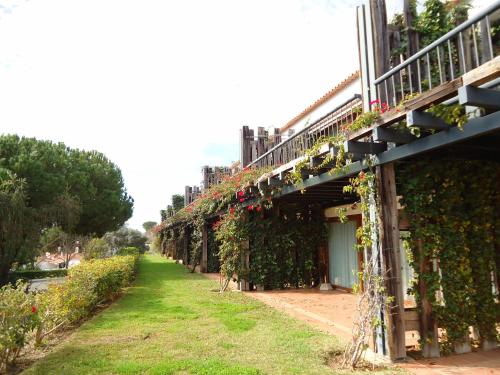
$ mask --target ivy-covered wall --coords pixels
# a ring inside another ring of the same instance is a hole
[[[427,298],[431,301],[439,326],[447,331],[442,343],[444,349],[450,349],[452,345],[464,342],[469,332],[469,325],[477,328],[482,338],[495,339],[498,334],[495,323],[500,310],[497,300],[498,296],[493,293],[492,283],[496,283],[496,290],[498,290],[498,252],[500,240],[500,190],[497,185],[500,180],[500,163],[477,161],[422,160],[410,163],[404,167],[398,177],[403,204],[410,223],[411,240],[410,245],[412,256],[411,264],[415,271],[418,282],[423,281],[427,284]],[[419,263],[426,256],[438,266],[425,274],[419,274]],[[419,301],[418,287],[416,283],[413,292]]]

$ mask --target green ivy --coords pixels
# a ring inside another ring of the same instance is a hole
[[[450,349],[453,344],[464,342],[470,326],[476,326],[483,338],[491,338],[496,336],[495,320],[498,309],[495,296],[492,292],[491,275],[496,271],[494,234],[497,217],[500,208],[496,183],[500,176],[500,166],[495,163],[468,161],[423,160],[406,166],[398,178],[401,187],[402,201],[411,224],[411,233],[410,246],[412,251],[411,264],[416,273],[417,281],[412,290],[419,302],[421,298],[418,293],[418,280],[425,281],[428,287],[427,298],[431,303],[436,314],[439,326],[447,330],[443,342],[443,349]],[[423,274],[419,274],[419,264],[422,257],[427,257],[438,266]]]

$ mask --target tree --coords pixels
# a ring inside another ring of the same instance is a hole
[[[120,169],[100,153],[72,149],[62,144],[11,135],[2,135],[0,139],[0,282],[4,283],[13,264],[17,262],[25,263],[33,260],[38,250],[37,242],[44,229],[56,226],[69,235],[101,234],[118,229],[132,215],[133,199],[127,194]]]
[[[111,253],[111,248],[108,242],[103,238],[92,238],[86,245],[84,249],[84,255],[86,259],[96,259],[103,258],[107,256]]]
[[[68,204],[68,198],[73,199],[80,207],[77,221],[74,225],[74,232],[81,234],[88,234],[93,233],[101,235],[108,231],[116,230],[132,216],[133,200],[126,191],[120,169],[101,153],[94,151],[87,151],[71,149],[62,143],[56,143],[11,135],[0,136],[0,167],[8,170],[26,181],[27,205],[33,208],[47,211],[56,206],[62,196]]]
[[[146,245],[147,239],[140,231],[123,226],[119,230],[112,232],[106,233],[103,237],[111,247],[114,250],[118,250],[125,247],[135,247],[139,249],[143,253],[146,249]]]
[[[35,245],[38,234],[38,228],[34,210],[30,208],[26,205],[26,185],[25,181],[8,172],[0,170],[0,212],[0,284],[2,285],[7,283],[8,274],[13,263],[27,261],[30,257],[30,251]]]
[[[173,195],[172,196],[171,201],[174,212],[176,212],[183,208],[184,206],[184,196],[179,194],[175,194]]]
[[[157,223],[153,221],[147,221],[142,224],[144,225],[142,225],[145,231],[148,232],[154,227],[158,224]]]

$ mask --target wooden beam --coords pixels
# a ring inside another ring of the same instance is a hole
[[[345,141],[344,144],[345,152],[353,154],[360,154],[364,155],[369,154],[378,154],[387,150],[387,145],[383,143],[366,142],[350,141]]]
[[[265,189],[268,185],[268,180],[266,179],[262,180],[257,182],[257,187],[260,191],[261,190]]]
[[[389,350],[389,355],[392,360],[402,360],[406,358],[405,338],[404,303],[404,296],[401,273],[401,269],[398,209],[395,178],[394,163],[391,163],[376,167],[376,180],[377,194],[380,199],[379,222],[379,226],[381,250],[383,261],[383,267],[382,272],[385,277],[385,283],[388,295],[395,299],[390,303],[386,312],[387,322],[386,328],[387,336],[387,342]]]
[[[417,138],[408,131],[392,129],[393,128],[386,128],[378,127],[373,130],[373,141],[378,142],[392,142],[400,144],[404,144],[409,143],[417,139]]]
[[[302,179],[307,179],[311,173],[311,172],[308,167],[307,169],[306,167],[300,169],[300,172]],[[294,173],[298,172],[297,171],[297,166],[294,166],[293,169]]]
[[[459,103],[462,105],[467,105],[481,107],[486,109],[495,110],[500,109],[500,91],[494,90],[492,89],[480,88],[469,85],[459,88],[458,93]]]
[[[442,130],[449,129],[450,125],[446,124],[443,120],[429,113],[421,111],[412,110],[406,114],[407,127],[417,127],[423,129]]]
[[[269,186],[271,187],[279,185],[279,180],[275,178],[271,177],[270,176],[267,180],[268,187]]]

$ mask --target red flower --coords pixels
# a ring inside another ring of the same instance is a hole
[[[238,191],[238,195],[239,197],[243,197],[244,196],[244,192],[242,191]]]
[[[263,209],[262,208],[260,205],[255,208],[257,212],[259,212]]]
[[[244,198],[240,198],[239,201],[241,203],[245,201],[245,199]]]
[[[247,208],[248,211],[252,211],[254,207],[253,205],[249,205]]]
[[[369,105],[371,106],[375,104],[379,104],[379,100],[372,100],[374,101],[370,101]]]
[[[364,172],[362,170],[359,174],[359,178],[361,181],[364,180],[365,176]]]
[[[37,312],[37,308],[34,306],[32,306],[31,309],[32,313],[36,313]]]
[[[235,208],[234,207],[230,207],[229,211],[232,215],[235,211]]]

